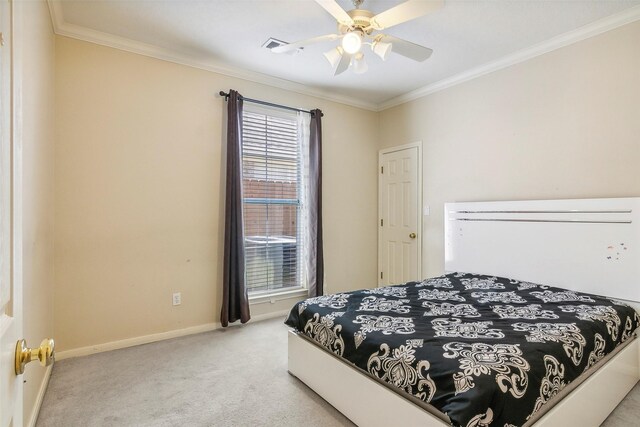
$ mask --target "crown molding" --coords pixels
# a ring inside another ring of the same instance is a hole
[[[224,65],[217,62],[198,59],[172,50],[91,29],[73,24],[67,23],[64,19],[63,12],[59,0],[47,0],[49,7],[54,30],[56,34],[133,53],[224,75],[270,86],[304,95],[311,96],[375,112],[379,109],[377,104],[355,99],[328,91],[312,88],[306,85],[288,80],[270,76],[264,74]]]
[[[187,66],[270,86],[301,94],[331,101],[367,110],[379,112],[426,96],[525,61],[603,33],[633,22],[640,20],[640,6],[636,6],[545,41],[501,58],[411,91],[378,104],[355,99],[332,92],[314,88],[288,80],[229,66],[212,61],[204,61],[171,50],[98,31],[65,22],[61,6],[59,0],[47,0],[51,15],[54,30],[56,34]]]
[[[528,60],[614,29],[633,22],[640,20],[640,6],[635,6],[624,11],[599,20],[509,55],[502,58],[468,70],[383,102],[378,105],[378,111],[382,111],[451,87]]]

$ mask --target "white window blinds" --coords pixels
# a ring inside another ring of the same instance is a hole
[[[243,197],[245,241],[245,267],[247,287],[250,293],[269,293],[303,286],[301,262],[303,254],[301,223],[302,178],[302,162],[298,123],[295,115],[272,115],[268,112],[245,110],[243,114],[243,135],[242,144],[243,166]]]

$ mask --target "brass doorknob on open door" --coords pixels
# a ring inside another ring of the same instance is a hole
[[[413,232],[409,234],[409,236],[411,239],[415,239],[417,237],[416,233]]]
[[[43,367],[49,366],[54,362],[55,350],[55,343],[53,339],[44,339],[38,348],[28,348],[24,339],[17,341],[15,355],[15,372],[17,376],[24,373],[25,364],[37,359]]]

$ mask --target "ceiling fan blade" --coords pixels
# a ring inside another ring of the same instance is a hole
[[[389,35],[383,35],[380,39],[381,41],[392,44],[391,52],[396,53],[416,61],[422,62],[429,58],[434,53],[432,49]]]
[[[351,61],[352,55],[345,52],[344,52],[339,63],[338,64],[334,73],[334,76],[341,74],[349,68]]]
[[[348,25],[353,25],[353,20],[341,6],[334,0],[314,0],[329,13],[339,22]]]
[[[422,16],[439,9],[444,5],[444,0],[409,0],[378,14],[371,19],[371,26],[374,28],[379,30],[388,28]]]
[[[272,48],[271,51],[275,53],[285,53],[294,51],[302,47],[310,45],[327,41],[333,41],[338,39],[343,36],[336,34],[329,34],[312,38]]]

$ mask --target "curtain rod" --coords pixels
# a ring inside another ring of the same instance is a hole
[[[288,110],[306,113],[311,115],[315,114],[311,111],[301,109],[284,105],[259,100],[243,97],[245,96],[240,96],[241,99],[248,102],[274,107]],[[224,97],[226,102],[230,94],[220,90],[219,95]],[[321,117],[325,116],[321,112]]]

